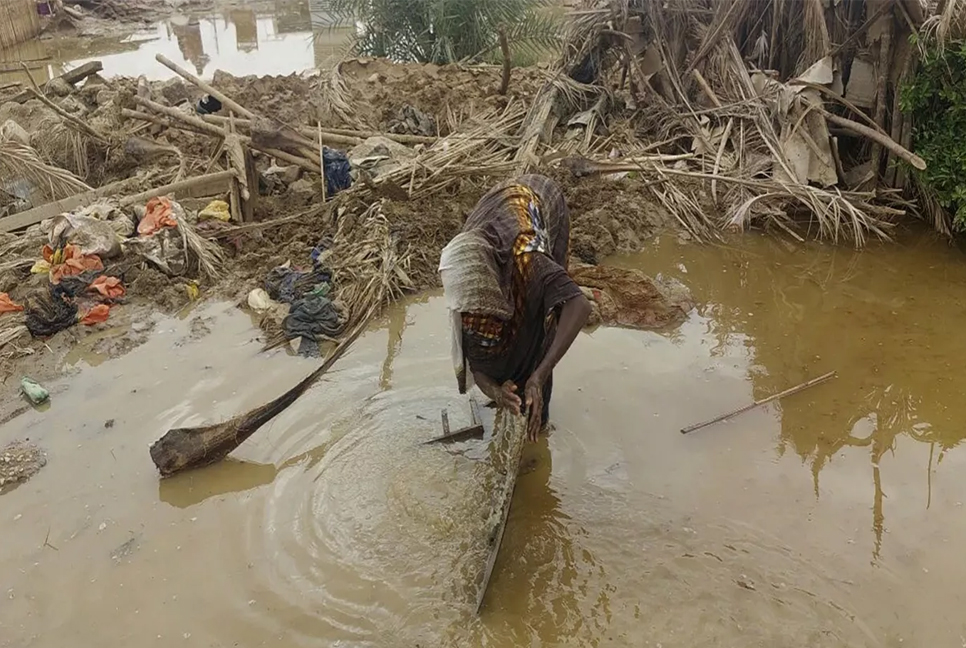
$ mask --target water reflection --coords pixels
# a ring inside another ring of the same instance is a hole
[[[350,31],[326,10],[327,3],[323,0],[278,1],[273,9],[233,8],[218,12],[188,12],[174,15],[141,31],[123,37],[67,38],[30,42],[0,53],[0,82],[27,81],[19,69],[19,61],[30,61],[32,74],[38,82],[46,81],[68,69],[92,60],[102,60],[106,75],[137,76],[143,74],[150,79],[172,78],[175,74],[156,62],[154,57],[160,53],[205,79],[211,79],[217,69],[236,75],[286,75],[316,68],[323,69],[330,67],[341,57]]]
[[[684,266],[669,273],[690,284],[703,305],[700,313],[710,320],[717,349],[740,343],[751,349],[755,365],[749,372],[757,400],[834,369],[840,376],[827,386],[804,392],[780,403],[781,429],[777,452],[779,458],[791,449],[811,470],[816,500],[838,494],[821,490],[821,475],[840,453],[869,452],[873,561],[880,559],[888,505],[882,477],[896,457],[897,441],[901,436],[931,445],[923,505],[930,505],[932,470],[938,470],[940,459],[966,437],[962,422],[966,409],[952,372],[966,360],[966,342],[950,328],[966,307],[966,293],[959,288],[966,279],[966,266],[957,250],[934,246],[927,233],[922,240],[917,234],[900,246],[873,247],[861,252],[817,244],[791,247],[772,238],[746,237],[741,249],[682,247],[667,239],[643,256],[619,261],[654,271]]]

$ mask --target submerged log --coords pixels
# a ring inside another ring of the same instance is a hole
[[[171,429],[150,447],[150,455],[163,478],[182,471],[215,463],[224,458],[265,424],[291,405],[328,371],[354,341],[361,335],[376,310],[372,310],[356,327],[329,355],[321,366],[295,386],[277,398],[244,414],[218,424],[200,427]]]

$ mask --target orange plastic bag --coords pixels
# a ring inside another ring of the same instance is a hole
[[[50,264],[50,282],[57,285],[63,277],[75,276],[89,270],[101,271],[105,268],[100,258],[96,255],[84,255],[74,246],[69,244],[61,251],[52,249],[49,245],[45,245],[42,251],[43,258]]]
[[[82,315],[81,322],[85,325],[89,326],[107,321],[109,315],[110,307],[105,304],[98,304]]]
[[[177,222],[172,213],[172,208],[171,201],[165,197],[154,197],[147,203],[145,216],[143,217],[138,225],[137,232],[142,236],[148,236],[157,232],[165,228],[172,228],[177,227]]]
[[[116,277],[111,277],[102,275],[93,281],[87,289],[91,292],[96,292],[105,298],[114,299],[122,297],[126,291],[120,280]]]
[[[14,303],[7,293],[3,292],[0,292],[0,314],[23,311],[24,307],[18,304]]]

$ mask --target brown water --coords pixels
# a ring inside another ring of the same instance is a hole
[[[78,38],[66,34],[53,39],[32,41],[15,48],[0,51],[0,81],[27,81],[17,69],[21,60],[28,62],[36,82],[45,81],[81,64],[95,60],[103,62],[105,76],[145,76],[153,81],[174,78],[176,74],[154,60],[159,53],[204,79],[211,79],[217,69],[236,75],[285,75],[315,69],[327,69],[340,59],[351,31],[326,9],[326,0],[276,0],[216,11],[173,11],[171,16],[130,32]]]
[[[438,410],[448,407],[453,425],[464,425],[469,413],[449,369],[447,325],[441,298],[427,295],[397,307],[337,365],[338,370],[219,465],[160,483],[148,456],[148,445],[168,428],[227,418],[285,390],[313,366],[283,353],[261,354],[250,320],[228,304],[202,308],[212,334],[198,338],[187,320],[162,320],[146,344],[121,358],[89,366],[54,386],[50,410],[24,414],[0,428],[0,444],[26,435],[49,450],[49,464],[33,480],[0,498],[0,646],[126,645],[139,646],[807,646],[965,646],[966,562],[960,558],[966,534],[963,426],[966,409],[957,372],[966,362],[966,348],[958,331],[966,305],[966,264],[960,253],[927,237],[862,252],[812,245],[802,248],[748,235],[735,247],[682,247],[666,237],[643,254],[614,262],[677,275],[691,286],[701,305],[681,328],[666,334],[604,329],[580,336],[557,372],[552,414],[558,430],[529,450],[483,616],[472,615],[485,496],[478,490],[485,463],[418,443],[439,433]],[[677,430],[835,368],[838,380],[685,437]]]

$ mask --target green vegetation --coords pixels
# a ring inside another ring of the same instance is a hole
[[[335,12],[360,24],[361,28],[355,47],[359,54],[389,58],[394,60],[446,64],[476,57],[491,60],[500,60],[498,34],[500,27],[506,30],[514,62],[534,61],[544,52],[560,43],[560,25],[554,14],[552,0],[333,0],[331,6]]]
[[[958,231],[966,231],[966,41],[948,43],[942,51],[933,44],[927,45],[917,73],[911,82],[903,87],[900,102],[902,111],[913,116],[913,149],[927,162],[927,169],[918,175],[924,184],[934,192],[940,204],[952,215],[954,228]]]

